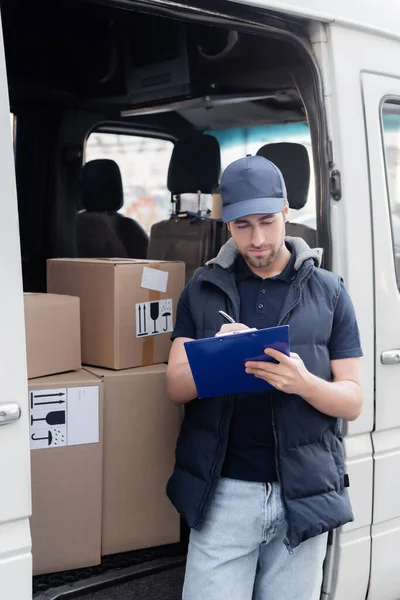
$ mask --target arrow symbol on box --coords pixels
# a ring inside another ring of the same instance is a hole
[[[57,401],[39,402],[35,402],[35,406],[42,405],[57,404],[61,404],[67,402],[64,400],[57,400]]]
[[[43,394],[33,396],[36,398],[56,397],[66,396],[65,395],[65,393],[54,393],[52,394]]]

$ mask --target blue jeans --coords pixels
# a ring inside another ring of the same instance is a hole
[[[221,478],[219,482],[204,525],[201,531],[191,530],[183,595],[183,600],[319,600],[327,542],[327,533],[305,541],[290,554],[283,541],[286,537],[286,523],[279,485],[250,482]]]

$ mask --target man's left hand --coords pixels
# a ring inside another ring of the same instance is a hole
[[[296,394],[304,398],[309,390],[313,376],[306,368],[299,355],[291,352],[290,357],[274,349],[269,348],[265,350],[265,354],[277,360],[279,364],[271,362],[256,361],[250,361],[245,363],[246,372],[266,381],[278,390],[290,394]]]

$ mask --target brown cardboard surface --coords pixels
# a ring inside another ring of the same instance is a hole
[[[166,483],[173,470],[176,441],[180,426],[180,408],[174,405],[167,397],[165,379],[166,365],[161,365],[118,371],[90,368],[91,372],[104,381],[103,484],[102,555],[110,554],[178,542],[180,535],[180,517],[166,496]]]
[[[212,196],[212,202],[211,217],[215,219],[221,219],[222,217],[222,204],[221,195],[215,192]]]
[[[80,316],[80,299],[76,297],[45,294],[25,293],[24,298],[27,359],[28,379],[81,369]]]
[[[81,301],[82,360],[84,364],[113,369],[124,369],[153,364],[167,361],[171,343],[170,338],[171,332],[161,333],[154,336],[136,337],[136,304],[161,300],[172,299],[172,317],[174,321],[178,299],[184,286],[185,276],[185,266],[183,262],[164,262],[127,259],[53,259],[48,262],[48,274],[47,279],[48,291],[57,294],[69,294],[78,296]],[[163,292],[141,288],[143,270],[146,266],[168,273],[167,290]]]
[[[99,443],[54,448],[36,449],[31,451],[32,505],[31,529],[33,549],[33,571],[35,575],[96,565],[101,562],[101,509],[102,487],[102,425],[103,383],[93,375],[82,370],[77,372],[37,379],[29,382],[29,392],[52,389],[91,386],[99,386],[100,396],[100,422]]]

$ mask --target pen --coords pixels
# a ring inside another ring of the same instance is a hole
[[[219,313],[220,314],[229,322],[231,323],[235,323],[235,320],[233,318],[223,311],[220,310]]]

